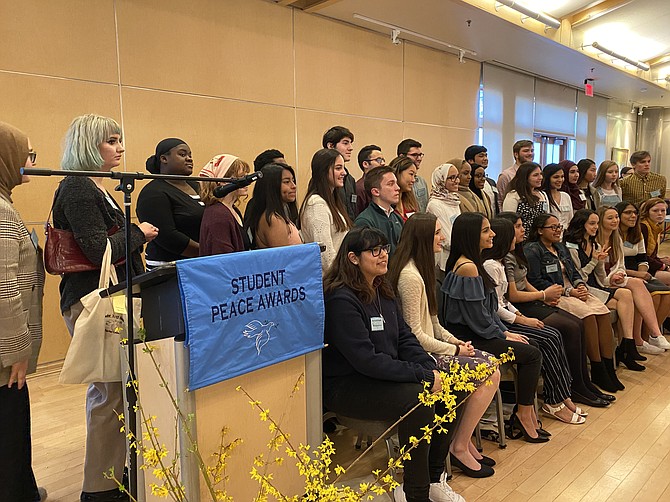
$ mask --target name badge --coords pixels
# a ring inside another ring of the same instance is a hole
[[[565,245],[567,248],[572,249],[578,249],[578,245],[576,243],[570,242],[566,242]]]
[[[567,205],[561,205],[563,206],[559,206],[560,211],[563,212],[569,212],[571,209],[571,207]]]
[[[38,236],[34,228],[33,228],[30,234],[30,236],[33,246],[37,249],[39,245],[39,241]]]
[[[587,199],[586,195],[582,193],[580,193],[579,197],[581,201],[586,201]]]
[[[356,203],[357,201],[357,196],[356,194],[352,194],[351,197],[351,201],[352,203]]]
[[[556,264],[551,264],[546,266],[546,272],[549,273],[554,273],[558,272],[558,265]]]
[[[492,188],[493,193],[498,194],[499,192],[497,188],[498,187],[492,186],[491,185],[491,190]]]
[[[377,317],[372,317],[370,318],[371,324],[371,331],[375,332],[376,331],[383,331],[384,329],[384,321],[383,317],[379,316]]]
[[[623,244],[625,248],[627,248],[631,249],[635,246],[633,244],[627,241],[626,240]]]
[[[650,192],[650,196],[653,197],[660,197],[660,190],[656,190],[652,192]]]
[[[550,212],[549,211],[549,206],[547,201],[543,201],[542,204],[542,211],[546,213]]]

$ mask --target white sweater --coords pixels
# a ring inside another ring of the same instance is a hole
[[[460,205],[460,197],[454,192],[452,200],[446,200],[434,198],[430,199],[427,206],[426,212],[434,214],[440,223],[445,240],[442,246],[442,251],[436,254],[436,265],[443,271],[445,271],[445,266],[449,255],[451,244],[451,234],[454,220],[461,214]]]
[[[334,222],[333,216],[325,200],[320,195],[311,195],[306,203],[301,216],[301,228],[300,233],[304,243],[317,242],[325,246],[325,251],[321,252],[322,271],[325,272],[334,260],[341,244],[347,231],[337,231]],[[343,219],[342,215],[339,214],[336,216]]]

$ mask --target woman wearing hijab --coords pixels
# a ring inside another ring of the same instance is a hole
[[[19,214],[13,206],[11,197],[12,189],[28,180],[28,176],[22,176],[19,169],[33,166],[36,156],[26,135],[8,124],[0,122],[0,271],[0,379],[0,470],[2,477],[0,484],[0,500],[26,502],[40,501],[46,499],[46,490],[37,487],[32,467],[30,406],[26,375],[35,371],[42,338],[42,302],[44,279],[44,271],[40,254]]]
[[[139,221],[148,221],[160,228],[160,235],[146,246],[146,263],[148,268],[156,267],[166,263],[186,258],[199,256],[199,244],[200,226],[204,211],[204,204],[200,199],[200,188],[197,182],[174,180],[155,179],[148,183],[139,193],[136,210]],[[158,143],[155,152],[146,162],[146,169],[153,174],[190,176],[193,171],[193,160],[191,150],[184,140],[176,138],[167,138]]]
[[[243,228],[243,218],[237,206],[240,198],[247,195],[248,187],[239,188],[222,197],[216,197],[214,193],[215,187],[226,184],[219,182],[206,182],[201,185],[201,197],[206,206],[202,220],[199,238],[199,256],[205,256],[249,250],[250,246],[249,238]],[[232,154],[222,154],[214,157],[203,168],[200,173],[200,177],[221,178],[239,178],[249,173],[250,165]]]
[[[438,276],[438,280],[443,279],[445,272],[445,266],[451,246],[451,230],[453,226],[453,221],[461,214],[460,203],[460,198],[458,193],[459,185],[459,170],[452,164],[446,163],[439,166],[433,171],[432,178],[432,189],[426,211],[435,215],[440,223],[443,234],[445,238],[442,244],[442,251],[436,254],[436,264],[439,269]]]
[[[483,210],[482,214],[489,219],[493,218],[494,215],[492,202],[490,196],[485,192],[486,178],[485,168],[478,164],[472,164],[472,176],[469,183],[470,190],[477,198],[476,202],[480,202],[483,206]]]
[[[569,194],[572,204],[573,212],[586,207],[586,197],[578,184],[580,176],[579,171],[579,167],[572,161],[566,159],[558,163],[564,171],[564,183],[561,190]]]

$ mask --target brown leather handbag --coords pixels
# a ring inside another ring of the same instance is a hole
[[[57,191],[54,197],[54,201],[45,226],[46,242],[44,252],[44,262],[46,271],[50,274],[57,275],[80,272],[100,270],[101,267],[92,263],[84,254],[75,239],[72,231],[54,228],[50,222],[54,204],[58,193]],[[108,230],[108,235],[112,235],[119,230],[119,226],[114,226]],[[123,264],[126,258],[122,258],[113,265],[117,266]]]

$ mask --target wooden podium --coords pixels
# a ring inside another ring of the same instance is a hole
[[[183,413],[191,417],[190,427],[202,457],[207,465],[212,466],[222,440],[222,428],[228,429],[223,441],[225,445],[240,437],[242,443],[233,449],[224,473],[228,480],[224,485],[228,495],[241,502],[253,500],[260,487],[250,476],[255,457],[262,453],[265,459],[285,456],[283,447],[280,452],[270,452],[266,444],[273,438],[266,422],[260,420],[258,409],[252,408],[247,397],[235,389],[240,385],[256,400],[260,401],[289,436],[293,445],[308,444],[314,449],[322,440],[321,367],[320,350],[301,356],[194,391],[188,391],[189,358],[188,349],[184,345],[184,322],[175,269],[173,266],[153,270],[136,278],[135,289],[143,299],[142,312],[147,341],[154,348],[152,353],[171,392],[176,398]],[[152,361],[141,342],[135,345],[137,379],[139,383],[139,401],[146,416],[155,416],[153,425],[158,428],[161,442],[170,452],[164,462],[171,463],[176,453],[182,479],[189,501],[207,501],[213,499],[198,468],[191,445],[177,420],[177,415]],[[296,459],[286,458],[283,464],[271,466],[275,486],[287,496],[303,494],[304,482],[295,465]],[[151,483],[162,484],[149,469],[141,470],[138,476],[138,496],[148,501],[163,500],[151,494]],[[301,374],[306,382],[290,397]],[[142,417],[138,415],[138,436],[143,431]]]

